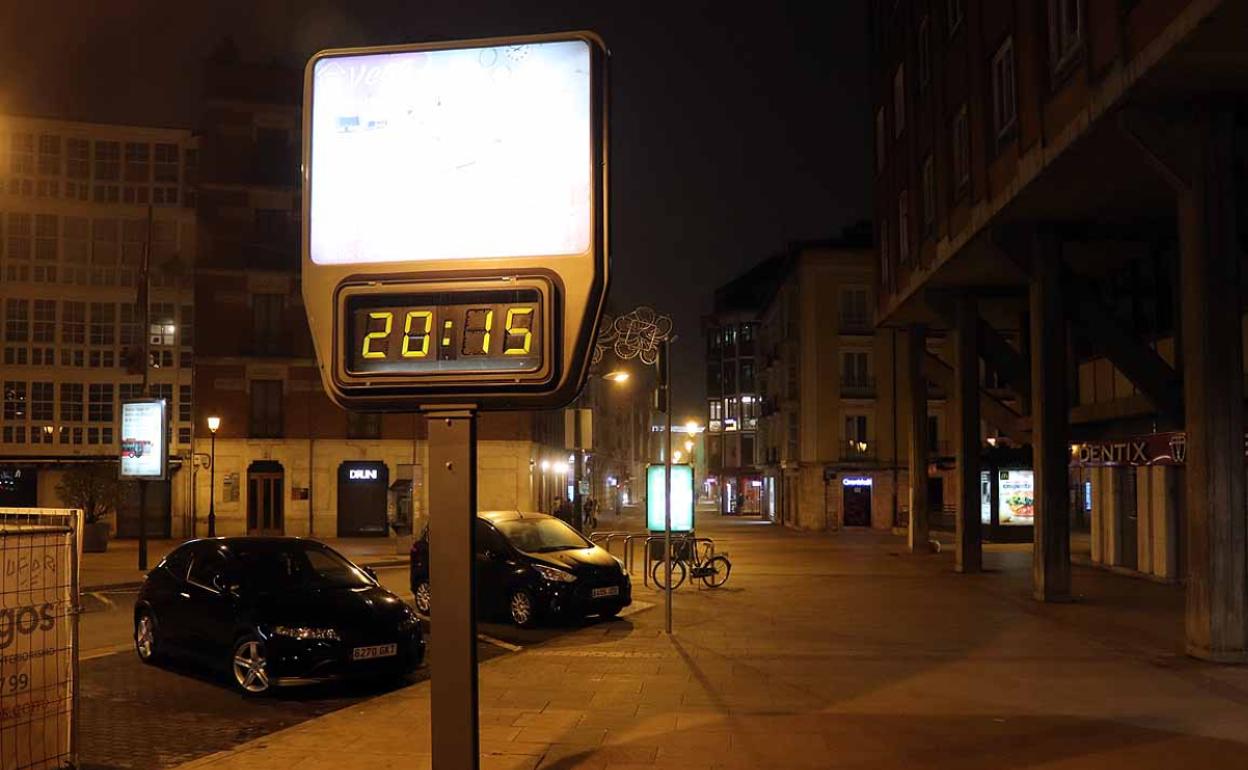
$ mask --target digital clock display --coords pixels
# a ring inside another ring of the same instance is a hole
[[[378,373],[428,375],[532,372],[542,368],[544,333],[541,293],[535,288],[390,294],[357,294],[346,299],[347,372],[353,375]]]

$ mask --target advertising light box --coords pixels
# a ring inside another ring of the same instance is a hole
[[[121,431],[120,476],[125,479],[162,480],[166,478],[167,460],[167,419],[166,402],[162,399],[142,399],[123,402],[121,408]]]
[[[676,532],[691,532],[694,526],[694,480],[692,466],[685,464],[672,464],[671,471],[672,504],[671,509],[671,531]],[[665,527],[666,512],[665,477],[665,465],[647,465],[647,528],[651,531],[663,531]]]
[[[607,287],[605,45],[589,32],[324,51],[311,58],[305,71],[304,108],[303,294],[324,384],[335,402],[356,410],[401,411],[427,404],[470,404],[477,408],[547,408],[565,405],[582,386]]]
[[[1004,526],[1032,526],[1034,522],[1034,473],[1030,470],[1002,470],[999,474],[999,485],[998,522]]]

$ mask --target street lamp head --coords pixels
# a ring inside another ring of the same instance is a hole
[[[694,446],[694,442],[691,440],[687,440],[684,445],[686,452],[692,453]]]
[[[221,423],[221,418],[217,416],[209,416],[207,419],[207,425],[210,432],[214,434],[218,431]]]
[[[672,455],[672,461],[675,463],[681,463],[683,459],[683,453],[679,450],[675,450]]]
[[[615,370],[604,375],[604,379],[609,380],[618,384],[622,384],[628,381],[631,376],[629,372],[622,370]]]
[[[694,420],[689,420],[685,425],[685,429],[688,434],[695,434],[700,433],[702,429],[700,425]]]

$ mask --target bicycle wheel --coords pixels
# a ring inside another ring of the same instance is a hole
[[[731,563],[725,556],[715,556],[702,566],[705,571],[702,573],[702,579],[705,585],[709,588],[717,588],[723,585],[727,580],[731,571]]]
[[[687,569],[683,561],[673,560],[671,564],[672,588],[674,590],[682,584],[686,578]],[[660,590],[666,590],[667,586],[665,581],[666,573],[664,561],[658,561],[653,565],[651,577],[654,583]]]

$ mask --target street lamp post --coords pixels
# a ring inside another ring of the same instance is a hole
[[[206,421],[211,435],[209,468],[210,472],[210,500],[208,518],[208,537],[216,537],[215,526],[215,437],[221,422],[220,418],[216,416],[209,416]]]

